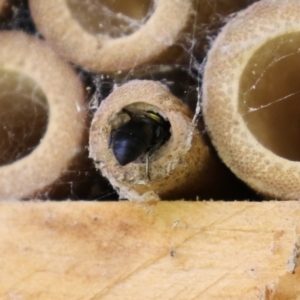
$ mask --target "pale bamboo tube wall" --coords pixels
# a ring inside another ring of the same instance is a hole
[[[136,28],[134,32],[118,37],[111,37],[105,34],[111,28],[99,28],[105,20],[105,16],[100,14],[94,16],[90,14],[84,14],[84,10],[77,8],[74,2],[71,6],[72,1],[52,0],[54,1],[32,0],[30,6],[33,18],[39,30],[54,49],[70,61],[77,64],[82,67],[97,72],[112,72],[120,70],[129,69],[148,62],[156,58],[175,43],[191,18],[193,7],[191,0],[184,1],[162,0],[155,1],[155,9],[149,12],[150,16],[145,24],[141,21],[140,27]],[[119,11],[124,11],[127,9],[129,13],[133,15],[133,22],[139,23],[138,18],[141,18],[141,12],[136,13],[136,10],[143,10],[144,5],[151,7],[151,1],[136,2],[135,5],[130,4],[124,6],[118,2],[114,5],[110,4],[115,20]],[[80,22],[93,18],[89,25],[94,29],[86,29],[87,24]],[[105,0],[99,3],[96,9],[100,12],[101,5],[107,4]],[[116,24],[119,25],[118,31],[122,31],[120,24]]]
[[[246,10],[241,12],[225,26],[213,45],[208,55],[204,74],[203,89],[203,104],[204,118],[213,143],[216,147],[220,156],[236,175],[246,182],[253,188],[266,196],[284,199],[300,199],[300,144],[299,131],[300,127],[299,76],[300,63],[299,54],[300,28],[300,2],[292,0],[275,1],[269,0],[263,0],[253,5]]]
[[[54,49],[70,61],[84,68],[97,72],[113,72],[130,69],[148,63],[188,63],[193,56],[202,59],[209,42],[207,35],[213,34],[223,25],[223,18],[245,7],[255,0],[235,0],[231,1],[217,0],[204,1],[200,0],[187,0],[183,1],[163,0],[121,1],[112,1],[104,0],[90,1],[88,5],[83,1],[66,0],[62,1],[58,0],[51,1],[31,0],[30,5],[33,18],[39,30]]]
[[[8,80],[5,86],[1,85],[0,97],[6,93],[14,95],[17,100],[19,92],[22,101],[28,101],[27,105],[31,105],[31,101],[45,113],[48,117],[45,130],[41,135],[34,148],[31,152],[23,157],[8,162],[2,161],[0,168],[0,199],[13,199],[33,196],[40,190],[50,185],[66,171],[72,160],[81,151],[83,134],[85,123],[85,112],[83,88],[74,70],[55,54],[44,42],[23,32],[0,32],[0,39],[1,43],[0,52],[1,76],[9,76],[16,73],[21,85],[23,76],[25,81],[32,81],[37,86],[32,91],[32,97],[22,98],[24,90]],[[11,116],[10,124],[22,121],[24,111],[14,116],[13,111],[20,105],[27,106],[18,100],[14,109],[9,111],[5,103],[0,100],[1,113],[7,117]],[[39,118],[39,111],[26,118],[25,122],[31,122],[30,118]],[[13,135],[20,132],[11,132],[6,133]],[[34,128],[37,132],[41,128]],[[7,150],[14,151],[13,147]],[[23,127],[16,129],[22,131]],[[1,158],[6,154],[1,153]]]

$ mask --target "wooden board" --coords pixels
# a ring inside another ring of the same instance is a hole
[[[18,299],[22,300],[49,299],[95,300],[110,299],[170,299],[175,300],[204,299],[296,299],[297,292],[297,265],[298,237],[300,221],[300,203],[296,201],[288,202],[265,202],[261,203],[241,202],[183,202],[162,202],[152,206],[127,202],[102,203],[88,202],[1,202],[0,210],[0,299]],[[286,282],[291,282],[290,287],[286,288]]]

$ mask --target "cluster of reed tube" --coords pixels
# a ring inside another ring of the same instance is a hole
[[[117,77],[120,72],[157,63],[180,63],[185,67],[191,55],[195,58],[203,58],[208,41],[201,26],[209,23],[214,14],[226,15],[229,6],[223,1],[174,1],[170,0],[136,1],[128,5],[123,1],[91,1],[87,3],[73,0],[55,1],[30,0],[29,5],[34,22],[45,41],[19,32],[2,32],[0,85],[3,110],[11,110],[5,95],[13,90],[22,92],[15,105],[25,113],[23,118],[7,113],[7,120],[18,119],[12,127],[2,132],[1,161],[0,198],[22,198],[36,195],[57,180],[70,166],[78,153],[82,150],[87,102],[84,98],[83,86],[69,62],[87,70]],[[236,176],[240,178],[256,191],[264,196],[285,199],[299,198],[300,189],[299,161],[300,139],[298,133],[298,88],[297,84],[298,48],[297,2],[290,0],[277,1],[263,0],[240,12],[228,22],[214,42],[208,54],[203,77],[203,101],[201,106],[207,131],[220,157]],[[192,113],[161,83],[148,80],[134,80],[114,89],[95,114],[90,131],[90,155],[94,160],[96,166],[119,192],[121,198],[144,200],[158,199],[193,198],[197,195],[201,198],[224,198],[227,192],[234,189],[235,178],[218,160],[207,138],[202,136]],[[110,132],[124,123],[121,111],[130,107],[156,112],[170,122],[171,138],[154,153],[150,160],[151,181],[147,176],[144,162],[134,162],[120,167],[108,146]],[[250,0],[231,2],[231,13],[248,5]],[[24,106],[27,97],[31,101],[32,109]],[[30,128],[30,119],[35,126],[38,130]],[[195,52],[188,52],[193,43]],[[216,30],[217,25],[206,30]]]
[[[186,25],[192,10],[192,0],[182,4],[173,5],[172,1],[158,1],[154,7],[152,1],[137,2],[129,8],[121,1],[103,1],[93,10],[75,1],[60,1],[54,2],[30,1],[31,14],[38,29],[45,39],[44,42],[21,32],[1,33],[2,48],[1,89],[1,102],[6,118],[2,118],[3,128],[2,132],[0,198],[22,198],[39,197],[47,188],[61,177],[82,150],[84,138],[86,107],[82,85],[72,67],[62,60],[56,53],[86,69],[101,72],[130,68],[149,61],[158,56],[173,44]],[[122,32],[122,20],[118,20],[118,10],[139,24],[141,28],[135,28]],[[104,26],[102,33],[98,31],[99,19],[105,21],[106,13],[100,10],[102,5],[112,9],[114,16],[110,24]],[[111,39],[105,33],[115,28],[124,36],[116,36],[116,32],[111,33]],[[169,30],[160,31],[165,24]],[[146,24],[144,19],[150,16]]]

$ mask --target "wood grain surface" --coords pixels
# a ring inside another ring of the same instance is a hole
[[[184,299],[296,299],[298,277],[297,270],[298,238],[300,218],[300,203],[296,201],[282,202],[184,202],[160,202],[156,205],[137,204],[130,202],[99,203],[95,202],[0,202],[0,299],[27,300],[46,299],[98,300],[103,299]]]

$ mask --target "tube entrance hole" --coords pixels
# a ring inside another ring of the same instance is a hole
[[[258,141],[265,147],[277,155],[293,161],[300,161],[300,33],[293,33],[278,37],[270,41],[257,50],[255,54],[249,61],[242,75],[239,88],[239,110],[248,128]]]
[[[47,101],[43,92],[32,79],[22,74],[9,71],[0,70],[0,165],[5,165],[13,162],[27,155],[37,147],[46,130],[48,119],[48,114],[49,110]]]
[[[117,38],[131,34],[139,29],[147,19],[147,18],[151,13],[153,6],[152,0],[87,0],[83,1],[73,0],[67,0],[67,4],[72,14],[84,29],[92,34],[101,34],[113,38]]]

